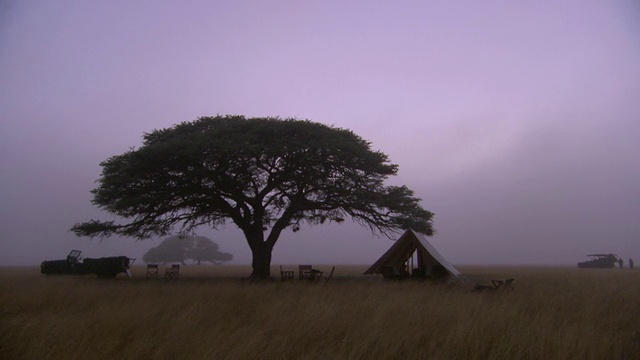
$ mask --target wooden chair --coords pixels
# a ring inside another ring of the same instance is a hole
[[[335,268],[335,266],[333,266],[331,272],[330,271],[329,276],[323,276],[323,277],[327,283],[330,280],[334,272]]]
[[[179,277],[180,264],[175,264],[170,267],[172,268],[166,268],[165,271],[165,280],[178,279]]]
[[[306,280],[307,278],[305,275],[305,271],[309,271],[312,270],[312,265],[299,265],[299,280]]]
[[[293,271],[284,271],[282,267],[283,266],[280,266],[280,270],[281,276],[282,281],[285,281],[294,280],[295,276],[295,272]]]
[[[156,264],[148,264],[147,266],[146,279],[154,278],[158,278],[159,270],[158,265]]]

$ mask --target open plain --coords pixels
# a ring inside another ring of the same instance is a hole
[[[640,271],[627,269],[600,269],[584,270],[567,267],[458,267],[471,281],[466,285],[454,285],[409,281],[383,281],[379,276],[362,276],[363,266],[337,266],[332,281],[313,283],[279,281],[279,268],[273,266],[274,281],[263,283],[240,281],[251,272],[246,266],[187,266],[182,268],[179,280],[145,279],[145,267],[133,268],[133,279],[120,275],[114,280],[103,280],[90,276],[44,276],[35,268],[2,268],[0,274],[0,358],[7,359],[420,359],[640,359]],[[473,292],[475,283],[490,284],[489,279],[514,277],[514,290]]]

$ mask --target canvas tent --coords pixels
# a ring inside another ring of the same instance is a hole
[[[409,229],[392,245],[390,249],[379,258],[371,267],[366,270],[364,274],[383,274],[385,278],[404,277],[443,278],[462,280],[461,273],[440,254],[435,249],[427,240],[423,235]]]

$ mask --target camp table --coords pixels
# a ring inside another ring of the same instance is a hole
[[[317,269],[311,269],[309,270],[305,270],[304,273],[305,279],[311,281],[318,281],[322,276],[323,272]]]

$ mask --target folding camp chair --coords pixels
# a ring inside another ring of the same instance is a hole
[[[295,276],[293,275],[295,274],[294,271],[284,271],[282,267],[283,266],[280,266],[280,270],[282,282],[283,281],[293,280]]]
[[[166,268],[165,271],[165,280],[178,279],[179,277],[180,264],[175,264],[170,268]]]
[[[299,265],[299,280],[307,280],[307,278],[305,272],[311,271],[312,269],[312,265]]]
[[[509,290],[513,290],[512,283],[514,280],[513,278],[510,278],[506,279],[497,279],[491,280],[492,283],[496,289]]]
[[[158,278],[159,269],[157,264],[148,264],[147,267],[146,277],[147,279],[152,278]]]
[[[330,276],[325,276],[323,277],[327,283],[330,280],[334,272],[335,268],[335,266],[333,266],[331,271],[329,275]]]

